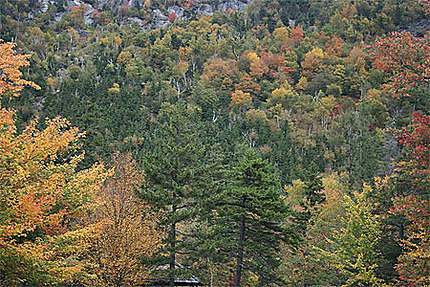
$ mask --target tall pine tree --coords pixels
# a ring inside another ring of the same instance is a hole
[[[287,219],[289,211],[282,197],[280,183],[272,166],[252,149],[241,147],[241,151],[236,154],[237,161],[233,163],[231,169],[227,172],[226,187],[213,197],[215,209],[214,216],[211,221],[213,225],[211,239],[216,246],[216,252],[228,263],[234,257],[234,286],[243,286],[243,275],[252,273],[258,277],[258,286],[267,286],[281,282],[276,277],[275,272],[280,263],[279,251],[282,241],[293,241],[296,237],[295,233],[288,230]]]
[[[169,286],[174,286],[176,274],[177,258],[178,253],[187,253],[186,246],[186,238],[182,233],[184,225],[198,216],[202,201],[211,186],[210,171],[212,166],[208,152],[208,146],[201,141],[200,128],[200,122],[196,117],[195,111],[184,103],[180,102],[176,104],[165,103],[159,112],[158,117],[148,138],[147,147],[143,155],[143,162],[146,178],[146,188],[142,196],[157,209],[161,211],[163,219],[160,224],[167,226],[168,234],[166,241],[166,250],[169,255],[168,261],[169,269]]]

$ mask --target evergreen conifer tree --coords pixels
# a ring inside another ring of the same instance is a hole
[[[183,234],[184,223],[190,223],[199,214],[203,199],[211,185],[211,169],[210,156],[208,156],[208,146],[201,141],[199,121],[195,117],[195,112],[184,103],[180,102],[176,104],[165,103],[159,113],[148,140],[147,147],[143,156],[143,163],[146,179],[146,188],[141,196],[162,213],[161,225],[167,226],[168,235],[166,241],[166,250],[169,255],[169,286],[173,286],[176,277],[177,253],[187,253],[186,235]]]
[[[251,272],[258,277],[259,286],[267,286],[278,283],[275,272],[280,263],[279,253],[282,241],[294,242],[296,234],[289,229],[286,223],[289,211],[282,197],[280,183],[273,167],[253,150],[242,146],[240,153],[236,154],[237,160],[227,173],[227,183],[225,188],[212,198],[216,202],[214,216],[211,221],[213,225],[211,240],[216,246],[217,254],[227,262],[234,258],[234,286],[243,286],[243,274]]]

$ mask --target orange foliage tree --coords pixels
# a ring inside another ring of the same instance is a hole
[[[84,269],[78,255],[86,248],[86,238],[96,235],[96,228],[81,225],[79,219],[83,211],[88,208],[106,175],[102,164],[96,164],[88,169],[77,171],[77,166],[84,156],[83,152],[79,152],[79,141],[84,135],[75,127],[71,127],[68,121],[59,117],[47,121],[44,129],[37,128],[38,121],[34,120],[20,133],[17,128],[15,111],[2,108],[0,113],[0,281],[7,286],[18,286],[25,285],[32,286],[49,285],[70,280]],[[26,86],[38,87],[35,83],[21,79],[20,68],[28,65],[28,55],[16,55],[13,49],[15,45],[11,43],[0,44],[0,64],[1,80],[0,99],[4,96],[16,96]]]
[[[21,79],[22,73],[19,68],[27,66],[30,64],[27,60],[30,55],[20,55],[15,53],[14,48],[17,45],[14,43],[2,43],[0,38],[0,101],[3,96],[18,96],[20,91],[26,86],[30,86],[36,89],[40,89],[40,87],[33,82]]]
[[[239,73],[239,70],[236,64],[236,61],[232,60],[226,60],[219,58],[212,59],[205,65],[203,73],[201,77],[203,83],[207,84],[211,83],[214,86],[222,90],[231,91],[231,88],[236,81]]]

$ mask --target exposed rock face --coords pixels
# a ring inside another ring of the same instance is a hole
[[[183,8],[175,5],[168,8],[168,10],[169,16],[171,13],[175,13],[175,14],[178,19],[182,19],[184,15],[184,8]]]
[[[157,10],[153,10],[152,15],[152,20],[153,18],[152,25],[153,23],[153,28],[159,28],[167,26],[169,22],[168,17],[162,13],[159,9],[155,9]]]
[[[151,21],[148,23],[137,17],[130,17],[122,22],[124,24],[131,23],[135,23],[140,26],[145,30],[163,27],[167,26],[170,22],[169,17],[173,12],[176,16],[176,19],[186,19],[186,15],[194,14],[211,15],[217,11],[244,11],[246,8],[253,0],[194,0],[194,3],[189,7],[187,11],[182,7],[176,5],[168,6],[167,10],[154,9],[151,13]],[[84,20],[87,25],[91,25],[95,22],[91,16],[95,10],[106,10],[117,11],[122,6],[135,7],[140,8],[144,6],[145,0],[98,0],[94,1],[84,0],[65,0],[63,6],[68,12],[74,7],[84,5],[87,7],[84,17]],[[58,4],[57,1],[51,0],[39,0],[40,6],[40,10],[36,12],[43,13],[47,12],[50,5],[54,5]],[[58,12],[55,16],[55,21],[60,21],[62,16],[64,15],[64,12]]]
[[[203,4],[199,6],[198,11],[199,14],[208,15],[210,15],[214,13],[213,7],[211,5],[207,4]]]
[[[43,13],[47,12],[49,5],[49,4],[53,4],[52,3],[50,3],[54,1],[45,0],[41,0],[39,1],[41,4],[41,12]]]
[[[222,11],[229,10],[244,11],[246,8],[252,1],[243,0],[241,1],[233,0],[230,0],[226,1],[221,1],[221,2],[216,9]]]

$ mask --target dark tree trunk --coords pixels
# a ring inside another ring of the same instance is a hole
[[[170,287],[174,287],[175,285],[175,277],[176,257],[176,221],[171,224],[170,244],[170,251],[169,270],[169,285]]]
[[[243,215],[240,222],[240,232],[239,247],[237,255],[237,264],[235,280],[235,287],[240,287],[241,281],[242,270],[243,260],[243,245],[245,234],[245,216]]]

